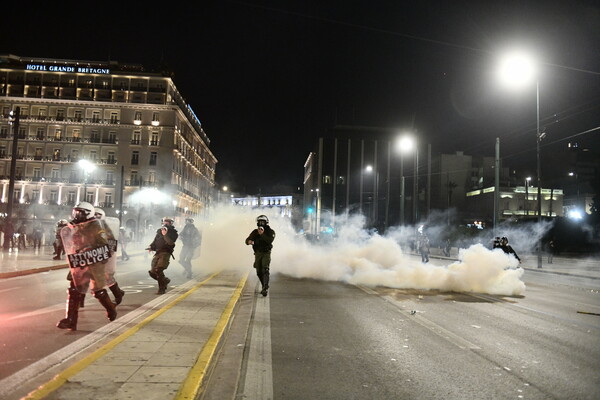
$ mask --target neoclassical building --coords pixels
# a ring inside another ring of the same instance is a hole
[[[107,215],[120,216],[121,222],[134,232],[142,231],[152,224],[157,225],[156,216],[166,213],[182,220],[184,216],[203,216],[209,205],[215,177],[216,158],[209,148],[210,141],[194,111],[184,100],[168,73],[148,72],[143,66],[118,63],[52,59],[29,58],[3,54],[0,59],[0,210],[5,213],[8,199],[14,134],[17,135],[16,167],[14,173],[13,218],[19,220],[37,220],[49,226],[55,219],[68,217],[72,205],[84,200],[105,209]],[[18,125],[9,121],[10,112],[20,111]]]

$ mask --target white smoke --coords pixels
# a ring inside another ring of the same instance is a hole
[[[336,221],[339,231],[335,239],[319,244],[311,243],[294,231],[288,218],[281,217],[275,208],[258,210],[245,208],[225,207],[214,210],[207,221],[197,221],[197,225],[204,232],[200,258],[195,261],[194,269],[208,273],[228,269],[247,270],[252,268],[253,254],[251,246],[246,246],[244,240],[256,226],[255,219],[262,212],[270,218],[270,225],[276,232],[271,267],[271,274],[281,273],[292,277],[344,282],[369,286],[382,286],[396,288],[485,293],[499,295],[522,295],[526,286],[520,279],[524,271],[518,267],[518,261],[500,250],[490,250],[479,244],[460,250],[458,261],[442,266],[421,263],[420,259],[399,246],[414,234],[414,228],[392,229],[386,237],[370,233],[363,227],[364,219],[358,216]]]

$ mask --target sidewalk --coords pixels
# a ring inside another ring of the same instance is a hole
[[[222,338],[229,327],[243,291],[249,296],[254,296],[254,286],[246,285],[248,273],[224,271],[179,286],[132,312],[114,321],[26,368],[0,381],[0,397],[4,400],[33,399],[109,399],[113,400],[130,399],[158,400],[175,399],[195,399],[201,392],[213,360],[222,344]]]

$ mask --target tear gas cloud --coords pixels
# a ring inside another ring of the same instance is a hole
[[[522,295],[526,286],[520,279],[524,271],[518,267],[518,261],[500,250],[490,250],[490,237],[484,241],[459,249],[458,260],[443,266],[421,263],[420,258],[409,255],[409,241],[414,238],[415,229],[411,227],[390,228],[385,236],[370,232],[364,228],[365,219],[361,216],[352,216],[344,220],[339,216],[335,224],[339,227],[336,239],[322,243],[313,244],[297,233],[291,225],[289,218],[278,216],[276,208],[259,210],[227,206],[214,209],[208,219],[195,223],[203,232],[201,257],[194,262],[194,270],[209,273],[230,269],[252,272],[253,256],[251,246],[246,246],[244,240],[256,226],[255,217],[262,213],[269,217],[271,226],[276,232],[271,267],[271,274],[284,274],[292,277],[344,282],[369,286],[383,286],[393,288],[485,293],[499,295]],[[527,251],[533,247],[544,231],[521,230],[500,231],[499,236],[508,236],[512,245],[518,253]],[[441,237],[445,226],[428,223],[426,233],[435,240],[437,235]]]

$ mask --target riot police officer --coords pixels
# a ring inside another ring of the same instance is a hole
[[[97,298],[106,311],[107,318],[112,321],[117,317],[116,306],[111,300],[105,288],[106,284],[105,266],[112,254],[109,246],[107,233],[101,223],[95,218],[93,206],[87,202],[81,202],[72,209],[72,222],[63,228],[60,233],[70,267],[70,274],[71,278],[68,294],[66,317],[57,323],[57,328],[73,330],[77,329],[78,312],[81,302],[82,295],[91,290],[93,296]]]
[[[272,244],[275,238],[275,232],[269,225],[269,221],[267,215],[261,215],[256,218],[257,228],[252,231],[245,241],[245,245],[251,245],[254,251],[255,260],[253,266],[260,281],[262,286],[261,295],[267,296],[269,287],[270,273],[270,267]]]
[[[158,290],[157,294],[164,294],[170,279],[164,275],[164,270],[167,269],[175,247],[175,243],[178,237],[178,233],[174,226],[174,219],[165,216],[162,220],[162,226],[156,232],[153,242],[149,245],[148,250],[155,252],[151,262],[151,270],[148,272],[150,276],[158,282]]]

